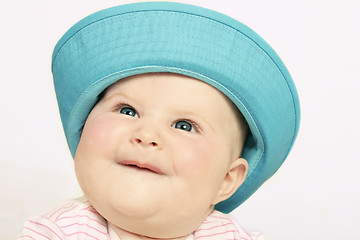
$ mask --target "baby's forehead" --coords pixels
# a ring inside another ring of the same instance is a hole
[[[171,80],[175,79],[182,83],[186,81],[187,82],[194,84],[198,83],[203,84],[207,86],[212,86],[203,81],[193,77],[188,76],[183,74],[170,72],[150,72],[148,73],[144,73],[132,75],[118,80],[116,81],[105,89],[107,92],[110,88],[111,89],[115,88],[120,85],[124,85],[135,80],[142,83],[146,81],[148,82],[155,83],[157,81],[161,83],[160,81],[165,80]],[[172,84],[168,84],[169,87]],[[153,88],[157,86],[153,85]],[[174,88],[177,85],[173,85]]]

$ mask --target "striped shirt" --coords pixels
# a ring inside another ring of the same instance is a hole
[[[32,217],[25,222],[23,230],[21,234],[17,239],[30,240],[83,240],[87,239],[96,240],[120,240],[114,231],[108,226],[107,222],[92,206],[85,198],[76,200],[72,200],[60,205],[46,214]],[[186,240],[197,240],[195,239],[207,240],[264,240],[263,235],[255,233],[250,233],[246,231],[239,225],[235,221],[231,216],[221,213],[217,211],[213,211],[202,223],[199,228],[187,237]]]

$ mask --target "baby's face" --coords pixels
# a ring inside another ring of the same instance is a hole
[[[127,231],[154,237],[169,237],[180,236],[190,233],[196,229],[204,218],[212,211],[214,205],[228,197],[224,195],[224,185],[228,191],[228,175],[234,161],[241,154],[240,128],[233,109],[226,97],[216,89],[207,84],[189,77],[167,73],[138,75],[119,81],[108,89],[104,97],[92,110],[85,124],[75,158],[75,167],[79,183],[86,196],[98,211],[103,216],[113,225]],[[245,159],[240,165],[246,174],[247,165]]]

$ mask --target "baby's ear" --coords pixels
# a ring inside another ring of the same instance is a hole
[[[225,176],[224,180],[213,203],[214,205],[231,197],[234,192],[238,189],[244,181],[246,177],[248,169],[248,164],[246,160],[242,158],[239,158],[234,161],[230,164],[229,170]]]

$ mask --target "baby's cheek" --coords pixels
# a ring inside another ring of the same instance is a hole
[[[183,148],[182,153],[179,155],[182,156],[177,163],[177,168],[180,169],[181,174],[186,176],[190,178],[190,179],[195,178],[198,180],[205,177],[208,170],[211,155],[211,151],[206,144],[195,142],[189,142],[187,147]]]
[[[108,144],[112,141],[113,129],[114,124],[105,117],[97,117],[99,118],[91,119],[86,122],[80,140],[80,146],[89,152],[98,151],[104,151],[112,145]]]

